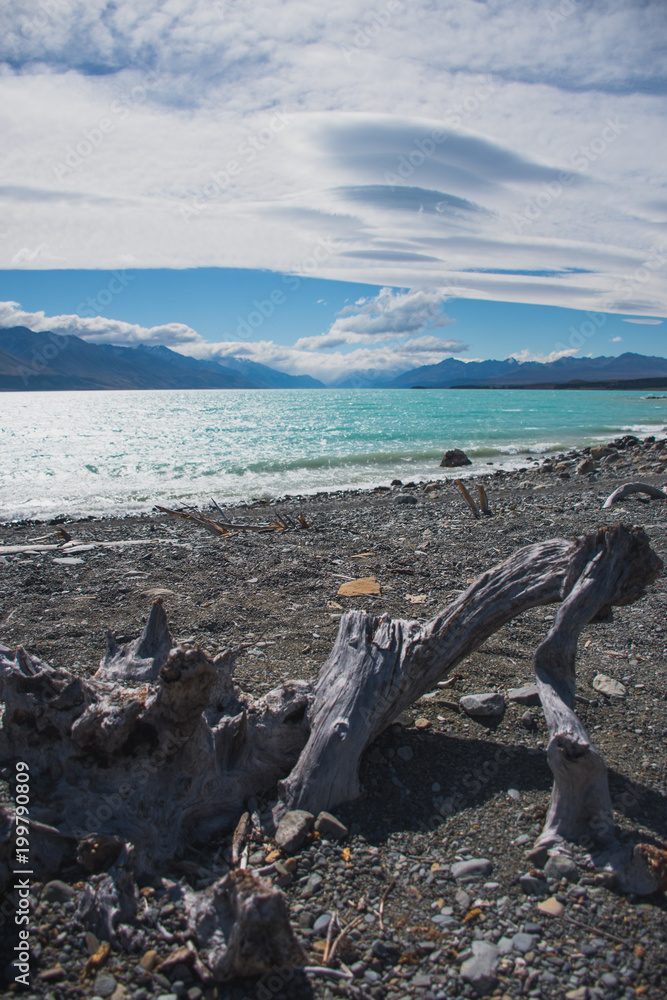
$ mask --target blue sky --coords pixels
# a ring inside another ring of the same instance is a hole
[[[663,319],[667,314],[667,129],[665,123],[667,8],[662,0],[524,0],[456,0],[443,6],[427,0],[375,0],[364,7],[346,0],[330,7],[303,0],[120,0],[18,0],[0,9],[0,112],[3,141],[0,198],[0,323],[78,334],[93,342],[160,343],[198,357],[245,356],[294,373],[307,372],[328,380],[358,368],[393,372],[442,359],[515,356],[527,360],[580,354],[665,353]]]

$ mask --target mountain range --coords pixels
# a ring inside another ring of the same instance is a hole
[[[162,345],[129,347],[91,344],[75,336],[64,336],[50,332],[35,332],[24,327],[0,328],[0,391],[103,389],[219,389],[324,388],[323,382],[308,375],[294,376],[243,358],[225,357],[224,361],[200,360],[185,356]],[[617,357],[578,358],[564,357],[552,362],[521,362],[512,357],[506,359],[464,362],[452,358],[399,373],[365,368],[330,381],[329,386],[343,388],[550,388],[555,386],[567,388],[604,387],[634,388],[667,387],[667,359],[626,353]]]

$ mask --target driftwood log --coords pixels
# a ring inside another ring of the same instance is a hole
[[[614,503],[618,502],[635,493],[641,493],[655,499],[667,499],[667,492],[649,484],[635,482],[622,485],[612,492],[603,505],[603,509],[608,509],[612,507]]]
[[[615,851],[614,823],[606,767],[574,711],[576,647],[581,628],[614,606],[634,603],[663,568],[642,529],[618,526],[570,541],[556,539],[528,546],[483,574],[427,625],[353,610],[343,615],[334,648],[314,682],[288,681],[257,700],[232,682],[234,654],[226,650],[213,659],[199,648],[173,648],[161,600],[155,602],[142,636],[120,649],[111,634],[97,674],[86,678],[52,667],[23,650],[0,647],[0,696],[4,705],[0,735],[0,762],[24,761],[30,767],[32,821],[43,833],[42,866],[57,868],[58,860],[73,843],[92,869],[101,844],[131,845],[135,871],[154,871],[171,859],[182,845],[234,826],[252,797],[274,803],[262,820],[269,832],[286,811],[297,808],[317,813],[353,799],[359,794],[359,762],[364,749],[409,706],[508,621],[531,607],[562,602],[552,627],[535,654],[535,672],[550,734],[548,758],[555,778],[551,804],[537,847],[538,854],[562,841],[587,839],[608,849],[608,860],[622,887],[648,893],[657,887],[647,864]]]

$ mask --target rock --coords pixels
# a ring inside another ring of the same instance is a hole
[[[603,458],[607,457],[608,455],[612,454],[612,449],[602,445],[591,448],[590,455],[591,459],[598,461]]]
[[[348,836],[348,828],[330,813],[324,811],[319,813],[314,825],[314,829],[323,837],[335,839],[343,839]]]
[[[408,493],[400,494],[395,496],[393,502],[400,505],[416,505],[418,502],[417,498],[413,495]]]
[[[462,978],[471,984],[479,995],[486,995],[494,989],[497,983],[496,970],[499,954],[496,946],[487,942],[477,940],[472,942],[473,956],[462,964],[461,971]]]
[[[525,729],[530,730],[536,728],[537,722],[535,715],[531,711],[527,711],[522,714],[521,719],[521,724]]]
[[[577,466],[576,470],[577,474],[582,475],[595,472],[596,468],[595,462],[590,459],[583,459]]]
[[[71,901],[75,895],[75,891],[67,884],[59,880],[54,880],[47,883],[43,889],[40,898],[42,902],[59,903],[65,903]]]
[[[521,932],[516,932],[512,938],[512,945],[515,950],[523,953],[527,953],[533,949],[535,942],[535,936]]]
[[[278,825],[274,839],[277,845],[288,853],[292,853],[299,849],[313,825],[314,815],[304,810],[292,810],[285,814]]]
[[[460,700],[460,706],[462,710],[471,716],[497,717],[503,714],[505,705],[503,695],[494,691],[489,693],[475,694],[463,696]]]
[[[538,902],[537,909],[542,913],[555,917],[561,916],[564,911],[564,906],[553,896],[545,900]]]
[[[302,893],[304,898],[310,898],[319,891],[322,887],[324,880],[322,876],[316,873],[309,876]]]
[[[492,861],[485,859],[472,859],[464,861],[457,862],[452,865],[451,872],[454,878],[460,882],[470,882],[479,880],[485,878],[491,874],[493,869]]]
[[[440,463],[440,467],[457,467],[470,465],[473,463],[462,450],[457,448],[447,451]]]
[[[142,969],[146,971],[151,971],[158,961],[158,956],[157,951],[153,949],[148,949],[144,954],[140,960],[139,964]]]
[[[541,702],[538,689],[536,684],[530,684],[517,688],[513,688],[508,691],[507,696],[510,701],[523,706],[540,706]]]
[[[522,890],[526,895],[537,896],[546,894],[547,890],[547,886],[543,880],[537,877],[527,874],[521,876],[519,880]]]
[[[359,578],[348,582],[342,585],[337,592],[337,596],[372,596],[381,594],[381,588],[375,577],[371,576],[366,578]]]
[[[588,988],[585,985],[568,991],[565,995],[565,1000],[588,1000],[589,994]]]
[[[406,762],[412,760],[413,756],[413,752],[411,747],[407,746],[402,746],[397,749],[396,753],[399,758]]]
[[[594,679],[593,684],[593,688],[597,691],[611,698],[624,699],[627,695],[627,689],[625,685],[604,674],[598,674]]]
[[[544,869],[544,873],[548,878],[559,879],[564,878],[573,883],[577,882],[579,878],[579,873],[576,863],[570,858],[564,855],[558,854],[553,854],[550,857]]]
[[[469,893],[462,889],[458,889],[455,895],[455,902],[463,909],[467,911],[470,907],[471,902],[472,898]]]
[[[314,932],[319,935],[325,936],[328,930],[331,920],[331,914],[327,913],[324,913],[315,920],[313,927]]]
[[[55,983],[65,978],[65,971],[60,963],[45,970],[39,974],[39,979],[44,983]]]
[[[93,995],[104,998],[109,997],[114,993],[117,983],[114,977],[107,973],[99,973],[95,979],[93,987]]]
[[[415,728],[423,730],[430,728],[431,724],[430,720],[422,717],[415,720]]]

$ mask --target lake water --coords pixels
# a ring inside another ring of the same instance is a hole
[[[438,467],[445,449],[462,447],[475,464],[461,471],[466,474],[529,464],[528,457],[601,441],[626,433],[664,435],[667,427],[667,400],[647,399],[641,392],[493,390],[284,390],[262,391],[169,391],[49,392],[4,393],[0,398],[0,519],[52,517],[60,513],[83,515],[148,510],[155,504],[199,504],[213,497],[221,504],[254,498],[386,485],[394,478],[418,481],[452,473]]]

